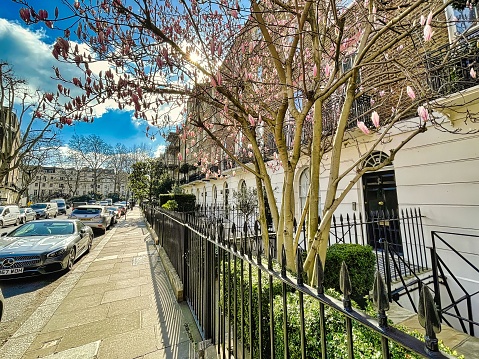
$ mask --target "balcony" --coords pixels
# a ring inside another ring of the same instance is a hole
[[[479,72],[477,65],[479,61],[479,50],[477,42],[479,39],[479,29],[466,35],[465,38],[453,45],[448,44],[425,54],[425,62],[428,73],[428,83],[431,89],[437,97],[442,97],[456,93],[470,88],[479,84],[479,79],[471,77],[471,66],[475,65],[475,70]]]

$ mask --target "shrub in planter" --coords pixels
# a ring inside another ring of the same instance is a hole
[[[175,200],[178,206],[176,211],[183,212],[191,212],[195,210],[195,203],[196,199],[195,195],[191,194],[160,194],[160,206],[162,206],[170,200]]]
[[[174,200],[169,200],[164,204],[162,206],[163,210],[164,209],[173,211],[178,209],[178,203]]]
[[[324,283],[324,288],[333,288],[337,291],[340,291],[339,280],[340,269],[343,261],[346,263],[351,281],[352,291],[351,298],[354,300],[364,309],[366,302],[364,297],[368,295],[373,286],[376,260],[371,246],[367,246],[356,244],[334,244],[328,248],[326,259],[324,274],[325,278]]]

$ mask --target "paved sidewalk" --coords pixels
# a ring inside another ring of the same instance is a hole
[[[74,359],[107,358],[124,359],[140,358],[147,359],[156,358],[195,358],[194,342],[199,340],[199,335],[191,315],[186,305],[177,303],[153,242],[149,234],[138,207],[132,211],[128,212],[126,220],[121,219],[119,223],[103,237],[92,252],[76,263],[73,270],[46,300],[0,349],[0,358],[18,359],[23,358]]]

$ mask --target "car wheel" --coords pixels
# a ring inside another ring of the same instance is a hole
[[[57,216],[57,214],[55,212],[54,218],[58,217]]]
[[[0,228],[3,228],[4,224],[3,221],[0,220]]]
[[[75,259],[76,253],[75,248],[72,248],[68,256],[68,261],[66,271],[70,271],[72,269]]]
[[[93,235],[90,235],[89,238],[87,245],[86,253],[89,253],[91,251],[93,239]]]

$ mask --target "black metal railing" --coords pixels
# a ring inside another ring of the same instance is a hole
[[[377,268],[383,276],[390,278],[392,282],[405,282],[410,278],[430,269],[422,224],[422,217],[420,209],[403,209],[399,211],[376,211],[369,213],[364,217],[361,213],[349,215],[333,215],[330,231],[329,245],[336,243],[352,243],[373,246],[377,262]],[[237,228],[243,228],[246,221],[248,230],[247,237],[252,238],[253,234],[253,225],[257,219],[257,213],[246,214],[236,207],[213,204],[209,205],[198,205],[197,210],[197,216],[208,218],[210,222],[221,221],[227,230],[233,225]],[[300,231],[298,246],[305,250],[307,249],[307,222],[303,222],[299,229],[296,217],[293,222],[293,233]],[[274,242],[276,254],[276,236],[273,226],[272,219],[267,216],[269,238]],[[386,242],[388,246],[388,251],[384,250]],[[398,293],[389,294],[396,298]]]
[[[365,218],[360,212],[357,217],[356,214],[337,217],[333,215],[330,233],[329,244],[340,243],[352,243],[373,246],[377,261],[377,269],[386,277],[390,276],[392,282],[404,281],[408,278],[415,276],[419,273],[426,271],[429,267],[422,224],[422,217],[420,209],[404,209],[400,211],[376,211],[367,213]],[[384,250],[387,242],[388,250]]]
[[[430,289],[426,285],[421,288],[419,317],[421,325],[425,328],[425,342],[398,329],[388,325],[387,312],[389,305],[386,288],[380,273],[376,273],[373,295],[378,321],[352,307],[350,297],[352,290],[346,264],[341,267],[340,284],[342,299],[326,295],[322,284],[324,276],[319,256],[316,261],[316,288],[303,283],[302,249],[298,247],[295,278],[285,268],[286,255],[283,247],[280,265],[274,261],[271,246],[264,257],[259,250],[261,238],[258,222],[254,226],[254,238],[250,241],[237,241],[238,234],[232,226],[227,232],[221,222],[212,222],[203,217],[157,210],[161,215],[154,215],[147,209],[145,214],[155,230],[169,229],[169,235],[176,233],[175,242],[183,241],[184,270],[182,276],[185,297],[204,339],[209,339],[216,345],[218,357],[266,358],[361,357],[366,344],[375,356],[384,358],[404,357],[415,353],[415,357],[434,358],[448,358],[439,349],[435,334],[440,331],[440,324]],[[339,340],[328,332],[333,317],[337,321],[334,328],[343,328],[334,334],[342,336]],[[363,329],[368,333],[366,340],[360,341],[357,336]],[[314,326],[310,321],[314,317]]]
[[[425,56],[425,61],[427,70],[428,82],[431,89],[440,96],[446,96],[469,88],[479,84],[479,76],[476,77],[471,75],[471,68],[474,67],[474,71],[479,71],[477,67],[479,60],[479,50],[477,43],[479,31],[472,32],[453,44],[447,44],[433,51],[427,52]]]
[[[471,336],[475,336],[475,328],[479,326],[479,322],[474,317],[474,313],[477,313],[477,303],[479,291],[468,289],[466,283],[457,277],[461,277],[457,269],[452,271],[451,264],[460,269],[460,272],[468,275],[469,279],[479,275],[479,268],[472,262],[477,256],[471,253],[463,252],[462,253],[453,247],[450,242],[456,241],[460,238],[462,245],[466,247],[473,247],[479,236],[475,235],[435,231],[431,231],[432,242],[431,253],[434,274],[433,279],[436,305],[439,311],[442,320],[450,326],[460,329]],[[441,297],[441,288],[445,289],[446,298]],[[439,252],[446,254],[442,257]]]

